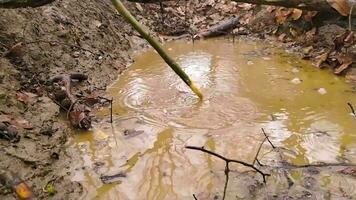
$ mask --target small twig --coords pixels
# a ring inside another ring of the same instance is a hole
[[[50,99],[61,108],[66,111],[68,112],[68,109],[62,105],[52,97],[50,96],[52,95],[49,95],[48,91],[46,91],[48,99],[49,98]]]
[[[195,195],[194,193],[193,196],[194,200],[198,200],[196,196]]]
[[[265,166],[265,165],[261,163],[258,159],[259,158],[256,158],[256,162],[261,166]]]
[[[113,123],[113,98],[111,98],[110,103],[110,123]]]
[[[229,180],[229,171],[230,173],[229,165],[232,161],[232,163],[237,163],[242,165],[253,169],[257,172],[261,174],[263,178],[263,182],[266,183],[266,181],[265,177],[270,175],[264,173],[260,170],[255,167],[255,166],[242,161],[231,159],[225,157],[217,153],[207,150],[203,147],[187,146],[185,148],[193,150],[198,150],[203,152],[212,155],[225,161],[225,175],[226,177],[224,187],[223,196],[222,200],[225,200],[227,189],[228,184]]]
[[[235,42],[235,34],[232,28],[231,32],[233,41],[234,44]]]
[[[162,1],[161,0],[159,1],[161,16],[161,21],[162,29],[164,29],[164,17],[165,19],[164,14],[164,6]]]
[[[223,196],[222,200],[225,200],[227,189],[228,184],[229,180],[229,173],[230,171],[229,166],[229,162],[226,162],[225,169],[225,174],[226,178],[225,179],[225,183],[224,187]]]
[[[352,32],[352,16],[353,10],[355,3],[352,3],[352,4],[349,15],[349,31]]]
[[[269,140],[269,136],[268,136],[263,128],[261,128],[261,129],[267,140],[269,142],[273,149],[277,148],[273,145],[273,143]]]
[[[252,165],[254,165],[257,160],[258,164],[260,164],[258,160],[258,156],[264,143],[267,139],[267,137],[265,137],[261,143],[256,154],[253,162]]]
[[[354,116],[356,117],[356,114],[354,109],[351,103],[349,102],[347,103],[351,110]]]
[[[286,163],[284,166],[280,167],[276,166],[275,168],[279,168],[294,169],[303,168],[316,167],[320,168],[325,167],[356,167],[356,164],[354,163],[325,163],[313,164],[299,165],[295,165],[290,163]]]
[[[198,150],[209,154],[219,158],[225,161],[226,162],[231,163],[229,162],[241,164],[242,165],[253,169],[257,172],[263,177],[263,181],[266,182],[266,176],[269,176],[269,174],[266,174],[251,164],[241,161],[227,158],[219,154],[208,150],[201,147],[190,146],[186,146],[185,148],[193,150]]]

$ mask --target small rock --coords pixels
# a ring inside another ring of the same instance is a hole
[[[78,58],[80,56],[80,52],[76,51],[73,53],[73,56],[74,58]]]
[[[252,65],[255,64],[251,61],[247,61],[247,65]]]
[[[299,69],[297,68],[293,68],[292,71],[294,73],[298,73],[299,71]]]
[[[314,188],[317,183],[317,182],[314,178],[310,177],[305,177],[302,182],[302,186],[307,189],[311,189]]]
[[[134,137],[136,136],[145,133],[143,132],[145,131],[141,130],[128,129],[123,132],[123,133],[125,137],[129,138]]]
[[[318,91],[319,94],[323,95],[327,93],[326,89],[324,88],[319,88]]]
[[[299,84],[303,81],[302,80],[298,78],[295,78],[291,80],[291,83],[295,84]]]

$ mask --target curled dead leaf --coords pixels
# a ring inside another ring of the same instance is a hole
[[[340,173],[347,175],[356,176],[356,168],[354,167],[347,167],[343,169],[338,171]]]
[[[33,126],[26,120],[20,117],[19,117],[16,118],[9,115],[3,114],[1,115],[0,116],[0,122],[7,123],[12,125],[18,128],[29,129],[33,129]]]
[[[25,53],[25,47],[24,43],[20,42],[18,43],[17,43],[10,48],[5,54],[5,56],[10,57],[23,57]]]
[[[330,5],[332,7],[337,10],[340,14],[344,16],[348,16],[350,12],[351,7],[348,1],[346,0],[327,0],[327,1]]]
[[[301,18],[300,17],[302,16],[303,11],[299,9],[293,9],[291,16],[293,20],[297,20]]]
[[[37,95],[32,93],[26,92],[17,92],[16,95],[17,100],[25,104],[27,104],[32,103],[35,97],[37,97]]]
[[[23,182],[21,182],[21,183],[17,185],[13,188],[19,199],[24,200],[32,199],[34,196],[34,195],[29,187]]]
[[[292,12],[292,11],[293,10],[284,8],[280,8],[278,9],[277,9],[275,14],[276,22],[279,24],[283,24],[287,19]]]
[[[81,129],[88,130],[91,126],[91,122],[89,118],[85,113],[84,111],[78,110],[74,110],[69,113],[69,119],[73,127],[79,128]]]
[[[322,64],[326,61],[330,53],[329,51],[325,53],[324,53],[317,57],[318,60],[316,64],[317,67],[320,68]]]
[[[304,20],[309,22],[312,21],[313,17],[315,17],[318,12],[316,11],[307,11],[303,16],[303,18]]]
[[[342,55],[337,57],[338,61],[342,64],[334,70],[335,75],[336,74],[340,74],[346,69],[354,62],[352,58],[352,56],[346,55]]]

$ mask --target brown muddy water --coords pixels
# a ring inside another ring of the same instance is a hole
[[[257,150],[263,138],[261,127],[266,130],[275,146],[282,147],[284,160],[296,165],[323,163],[335,163],[356,162],[356,118],[352,116],[346,103],[350,102],[356,105],[356,96],[351,87],[341,78],[315,68],[309,62],[301,60],[283,51],[258,42],[240,40],[235,43],[222,39],[195,42],[177,41],[166,44],[165,48],[178,62],[191,77],[204,94],[204,99],[201,103],[152,49],[137,56],[133,65],[129,67],[107,91],[107,95],[114,98],[113,110],[114,116],[113,124],[108,123],[109,115],[108,107],[95,112],[99,119],[92,131],[77,134],[71,143],[70,150],[80,155],[80,159],[74,162],[72,171],[73,181],[79,181],[84,184],[85,192],[82,199],[131,199],[136,200],[193,199],[193,193],[200,199],[221,199],[225,178],[223,161],[197,151],[185,149],[185,145],[203,146],[227,157],[252,163]],[[261,167],[261,170],[271,174],[264,186],[259,174],[238,165],[231,165],[232,170],[226,199],[270,199],[292,197],[296,199],[356,199],[356,181],[353,176],[340,173],[345,167],[303,168],[290,169],[283,175],[285,171],[275,167]],[[266,142],[259,157],[261,162],[270,166],[281,166],[276,154],[271,148]],[[121,174],[110,184],[103,184],[99,176]],[[286,176],[295,184],[289,186]]]

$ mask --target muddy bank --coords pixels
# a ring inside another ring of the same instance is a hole
[[[1,126],[6,126],[7,135],[0,138],[0,147],[4,153],[0,157],[0,167],[18,172],[20,176],[33,190],[36,196],[42,199],[47,198],[50,194],[42,188],[53,182],[56,190],[54,194],[54,199],[75,199],[82,193],[83,189],[79,183],[71,182],[69,168],[71,164],[71,156],[66,154],[65,145],[72,132],[64,114],[59,112],[59,108],[47,95],[47,90],[50,78],[59,74],[81,73],[88,75],[89,79],[82,83],[75,85],[75,93],[85,95],[97,92],[104,92],[106,88],[132,61],[131,55],[133,51],[141,49],[147,45],[138,35],[113,9],[109,1],[97,1],[92,0],[84,2],[78,1],[59,1],[43,7],[32,9],[0,10],[0,110]],[[234,15],[239,18],[239,26],[234,32],[236,36],[246,35],[267,38],[271,35],[274,41],[288,42],[289,47],[303,46],[294,35],[288,20],[284,25],[275,24],[275,14],[276,10],[269,7],[230,3],[223,1],[190,2],[186,3],[165,3],[162,13],[160,6],[154,4],[144,5],[131,3],[127,4],[140,21],[156,33],[168,36],[192,35]],[[316,40],[312,40],[316,45],[309,52],[304,52],[305,48],[298,48],[307,57],[314,57],[327,48],[331,48],[336,34],[341,34],[346,31],[347,19],[337,19],[332,25],[326,20],[322,20],[318,27],[324,27],[325,31],[316,33],[321,36]],[[14,199],[12,192],[2,186],[0,197],[6,199]],[[309,21],[301,33],[312,30],[313,26]],[[291,24],[297,23],[297,27],[300,22],[291,20]],[[336,29],[328,29],[331,25]],[[304,46],[309,48],[310,44]],[[165,40],[160,36],[161,41]]]
[[[134,48],[140,48],[141,42],[134,31],[114,12],[109,1],[88,1],[84,3],[80,1],[59,1],[50,5],[33,9],[17,9],[11,10],[1,9],[0,14],[0,109],[1,131],[0,147],[3,152],[0,157],[0,167],[15,172],[30,186],[37,197],[43,199],[51,195],[56,199],[76,199],[82,191],[81,184],[72,182],[67,178],[72,175],[68,171],[71,160],[65,151],[65,144],[72,131],[65,115],[59,111],[59,107],[48,97],[47,92],[49,81],[54,75],[77,73],[88,75],[88,80],[74,86],[76,94],[86,95],[95,92],[103,92],[106,88],[131,61],[129,54]],[[10,190],[1,185],[0,199],[11,199],[15,198]],[[53,183],[56,191],[53,195],[44,189],[48,183]]]

